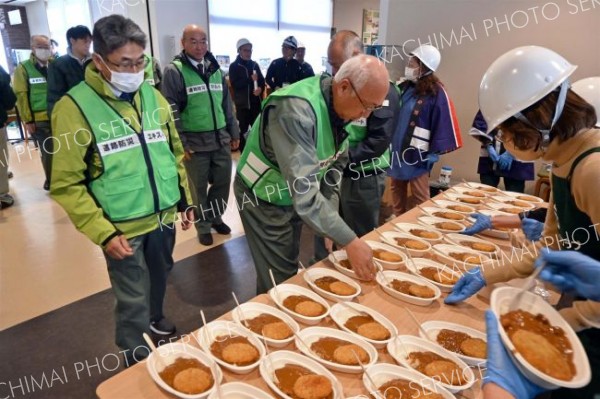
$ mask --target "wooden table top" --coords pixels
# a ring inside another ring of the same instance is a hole
[[[485,332],[484,311],[489,308],[489,296],[491,289],[486,288],[464,302],[454,306],[446,305],[442,302],[448,293],[443,293],[441,297],[431,305],[425,307],[413,305],[394,298],[387,294],[374,282],[360,282],[363,291],[356,301],[377,311],[394,323],[398,329],[400,335],[418,335],[418,327],[400,307],[405,307],[411,310],[420,322],[435,320],[451,322]],[[105,399],[124,398],[130,399],[141,398],[174,398],[170,394],[162,390],[156,385],[147,371],[144,361],[125,370],[100,384],[96,392],[99,398]],[[344,388],[344,394],[348,397],[368,394],[362,382],[362,374],[352,374],[333,372]],[[236,381],[244,382],[259,388],[276,397],[275,393],[270,390],[257,369],[246,375],[237,375],[223,369],[224,383]],[[482,398],[481,389],[482,370],[472,367],[477,381],[470,389],[459,392],[456,397],[469,399]],[[378,228],[381,232],[394,230],[391,223],[415,221],[421,212],[417,207]],[[395,363],[385,348],[378,350],[379,357],[378,363]],[[251,302],[258,302],[276,306],[268,296],[264,294],[253,298]],[[285,282],[308,287],[304,280],[299,274]],[[503,250],[511,247],[507,240],[485,238],[500,246]],[[317,326],[337,328],[329,316],[328,317]],[[374,231],[363,237],[365,239],[379,241],[379,237]],[[329,261],[325,260],[316,264],[316,266],[334,268]],[[293,343],[282,349],[300,353]],[[219,317],[222,320],[232,320],[231,311]],[[196,339],[188,337],[190,345],[198,347]],[[436,205],[428,201],[422,206]],[[300,322],[301,328],[307,327]]]

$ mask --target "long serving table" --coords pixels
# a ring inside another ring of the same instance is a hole
[[[396,325],[400,335],[418,335],[418,328],[401,307],[409,308],[416,316],[421,323],[430,320],[448,321],[485,332],[484,311],[489,308],[489,300],[482,295],[476,295],[461,304],[453,306],[446,305],[442,302],[447,295],[445,292],[435,303],[425,307],[413,305],[394,298],[387,294],[374,282],[360,282],[363,291],[356,301],[381,313]],[[144,361],[123,371],[100,384],[96,391],[99,398],[105,399],[128,398],[173,398],[173,396],[162,390],[156,385],[147,371]],[[368,394],[362,382],[362,374],[350,374],[333,372],[342,385],[346,397]],[[257,368],[247,375],[237,375],[223,369],[224,382],[241,381],[259,388],[276,397],[261,377]],[[482,398],[481,381],[484,370],[473,366],[473,371],[477,380],[471,388],[457,393],[456,397],[469,399]],[[394,230],[392,223],[403,222],[414,222],[421,212],[417,207],[378,228],[381,232]],[[396,364],[385,348],[378,350],[379,362]],[[266,293],[251,299],[252,302],[258,302],[276,306]],[[503,250],[507,250],[511,247],[509,241],[490,238],[485,238],[496,244]],[[297,275],[285,282],[308,287],[301,275]],[[336,328],[332,318],[328,317],[317,326]],[[381,241],[374,231],[362,237],[368,240]],[[315,265],[334,268],[329,261],[323,260]],[[231,311],[218,318],[224,320],[232,320]],[[187,337],[191,346],[199,347],[195,338]],[[298,352],[293,343],[282,349]],[[435,205],[430,200],[422,206]],[[300,324],[302,329],[307,325]],[[441,198],[441,194],[435,198]]]

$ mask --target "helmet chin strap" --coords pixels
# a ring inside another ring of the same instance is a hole
[[[531,127],[539,132],[541,136],[542,140],[541,146],[542,153],[546,153],[547,148],[550,142],[550,133],[556,123],[562,114],[566,100],[566,96],[570,85],[567,78],[560,86],[560,90],[556,106],[554,113],[553,119],[548,129],[540,129],[536,127],[520,112],[517,113],[513,116],[517,119],[527,124]]]

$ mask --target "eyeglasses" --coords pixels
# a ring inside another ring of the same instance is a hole
[[[105,62],[114,66],[122,70],[123,69],[132,69],[134,68],[139,71],[140,70],[145,68],[148,64],[150,60],[150,59],[145,57],[135,62],[131,62],[127,61],[118,64],[111,61],[106,58]]]
[[[349,78],[348,81],[356,96],[360,102],[365,111],[369,112],[373,112],[382,108],[383,108],[383,105],[367,106],[359,95],[352,82]]]

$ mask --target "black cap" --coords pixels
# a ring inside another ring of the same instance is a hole
[[[74,39],[74,40],[86,38],[91,38],[92,36],[91,32],[88,27],[87,27],[83,25],[79,25],[70,28],[67,30],[66,35],[67,41],[70,46],[70,39]]]

